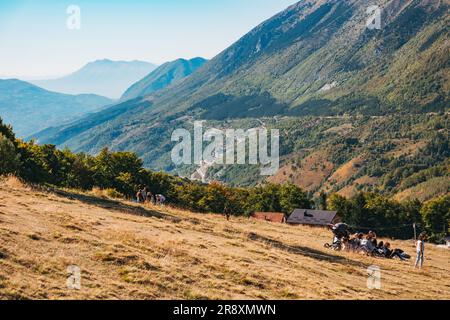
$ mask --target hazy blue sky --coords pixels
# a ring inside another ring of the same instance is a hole
[[[106,58],[114,60],[141,60],[153,62],[158,64],[181,57],[189,58],[197,56],[211,58],[234,42],[261,22],[296,2],[295,0],[71,0],[0,0],[0,76],[14,76],[27,77],[54,76],[69,73],[79,68],[89,61]],[[69,16],[66,11],[69,5],[78,5],[81,10],[81,30],[69,30],[66,25]]]

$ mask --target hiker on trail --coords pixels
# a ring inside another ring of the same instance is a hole
[[[419,239],[416,243],[417,256],[416,260],[415,267],[416,268],[422,269],[423,267],[424,260],[425,242],[426,236],[425,234],[421,234],[419,237]]]

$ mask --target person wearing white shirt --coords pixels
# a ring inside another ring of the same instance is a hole
[[[416,268],[422,269],[423,267],[424,260],[425,242],[425,236],[423,235],[422,234],[419,238],[419,239],[416,244],[417,256],[416,260],[415,267]]]

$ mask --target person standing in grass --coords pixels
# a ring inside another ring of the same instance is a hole
[[[230,210],[228,205],[225,205],[224,210],[224,214],[225,216],[227,221],[230,221],[231,215],[231,210]]]
[[[146,198],[146,202],[149,203],[153,203],[153,196],[152,192],[148,189],[147,188]]]
[[[426,236],[423,234],[422,233],[419,237],[419,239],[416,244],[417,254],[416,262],[415,264],[415,268],[417,268],[422,269],[423,267],[424,260],[425,242]]]
[[[142,201],[143,203],[147,202],[147,197],[149,190],[147,187],[144,187],[143,191],[142,189]]]
[[[138,203],[143,203],[144,201],[143,194],[143,190],[141,189],[140,188],[136,195],[136,199]]]

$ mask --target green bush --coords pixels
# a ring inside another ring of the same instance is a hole
[[[14,143],[1,133],[0,134],[0,175],[11,174],[16,173],[20,166],[20,155],[16,153],[16,149]]]
[[[449,231],[450,223],[450,196],[448,195],[431,201],[427,203],[422,207],[421,212],[426,229],[430,235],[432,241],[439,243],[443,243],[446,235]]]

